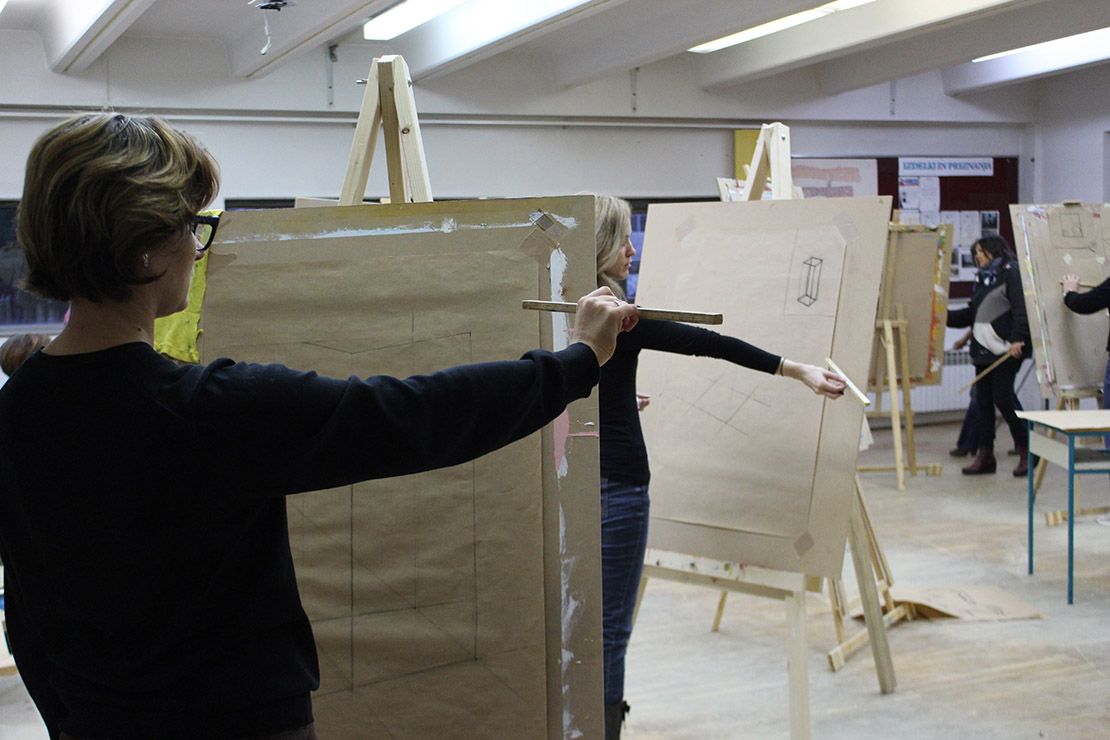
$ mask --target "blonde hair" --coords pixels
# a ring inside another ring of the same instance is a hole
[[[20,334],[9,337],[0,347],[0,371],[10,377],[23,363],[31,355],[48,344],[50,340],[48,336],[39,334]]]
[[[608,287],[622,299],[626,298],[624,286],[605,272],[620,261],[625,241],[625,231],[631,222],[631,209],[628,201],[609,195],[595,195],[595,234],[597,279],[599,287]]]
[[[139,270],[141,255],[186,232],[190,218],[210,202],[218,190],[218,168],[213,158],[191,137],[156,118],[99,111],[71,118],[50,129],[35,142],[28,158],[23,195],[17,214],[17,238],[23,248],[29,268],[24,282],[27,288],[47,298],[65,301],[77,296],[94,301],[129,299],[132,286],[156,280],[159,276],[143,276]]]

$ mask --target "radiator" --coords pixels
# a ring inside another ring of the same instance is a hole
[[[970,403],[969,390],[965,388],[975,376],[968,351],[945,351],[944,356],[944,365],[941,384],[911,388],[911,402],[915,413],[965,411]],[[1015,382],[1018,397],[1025,409],[1043,408],[1039,385],[1032,371],[1032,363],[1026,360],[1018,372]],[[889,400],[884,392],[883,409],[890,409]],[[897,395],[899,408],[902,408],[900,389]],[[870,394],[872,401],[876,401],[874,394]]]

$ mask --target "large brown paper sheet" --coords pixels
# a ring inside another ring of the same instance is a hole
[[[1064,205],[1011,205],[1011,212],[1038,379],[1044,396],[1094,396],[1102,387],[1106,363],[1107,318],[1104,312],[1088,315],[1075,314],[1064,305],[1061,284],[1064,274],[1077,274],[1084,285],[1096,286],[1110,275],[1107,260],[1110,255],[1110,227],[1104,224],[1103,214],[1110,215],[1110,206],[1094,203],[1077,203]]]
[[[288,497],[290,536],[301,596],[316,635],[322,685],[313,698],[320,737],[489,738],[600,737],[601,731],[600,585],[597,408],[595,397],[574,403],[560,423],[475,461],[443,470]],[[567,346],[567,317],[521,311],[522,299],[573,300],[594,285],[593,198],[567,198],[226,212],[211,251],[200,348],[205,362],[222,355],[253,362],[275,362],[336,377],[425,374],[451,365],[517,357],[529,348]]]
[[[897,306],[901,306],[906,325],[905,329],[909,367],[908,378],[911,385],[935,385],[941,382],[944,357],[944,346],[952,243],[950,224],[931,229],[923,226],[891,225],[880,293],[878,319],[898,320]],[[869,383],[872,389],[886,390],[886,355],[877,332],[873,344]],[[897,344],[895,350],[896,363],[902,363]]]
[[[654,399],[642,416],[652,465],[650,547],[663,550],[817,576],[840,577],[864,407],[852,397],[827,402],[796,382],[735,366],[724,361],[648,351],[641,356],[638,390]],[[822,365],[829,356],[859,385],[864,381],[869,366],[890,204],[890,198],[842,198],[802,201],[651,205],[637,297],[644,304],[702,308],[725,313],[720,331],[792,359]]]

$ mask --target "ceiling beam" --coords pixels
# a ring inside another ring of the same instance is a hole
[[[396,39],[395,46],[408,63],[413,81],[426,80],[454,72],[589,17],[622,4],[628,0],[589,0],[568,9],[566,0],[510,0],[471,0]]]
[[[693,8],[689,3],[661,3],[644,5],[633,13],[608,16],[581,35],[581,39],[565,50],[561,50],[555,63],[555,80],[558,85],[565,88],[581,85],[682,53],[693,46],[803,10],[814,7],[814,0],[748,0],[744,2],[709,2]]]
[[[1076,39],[1063,39],[1045,48],[1037,48],[999,58],[976,63],[967,63],[943,70],[941,74],[945,92],[952,96],[986,90],[1035,79],[1099,64],[1110,60],[1110,27],[1087,33]]]
[[[941,29],[821,65],[818,72],[822,91],[829,95],[965,63],[974,58],[1110,26],[1110,3],[1105,0],[1052,0],[1047,2],[1017,6],[1000,15],[976,19],[960,25]]]
[[[1016,5],[1028,4],[1045,0],[885,0],[843,11],[766,36],[712,53],[697,56],[692,62],[696,82],[704,89],[717,90],[734,87],[740,84],[904,39],[929,29],[950,26]]]
[[[88,68],[148,9],[154,4],[155,0],[92,0],[76,3],[59,0],[44,0],[32,24],[42,40],[48,63],[52,71],[59,73],[76,73]]]
[[[324,44],[356,30],[369,18],[397,4],[398,0],[344,0],[329,3],[300,2],[282,11],[252,10],[258,17],[258,24],[255,29],[239,37],[231,46],[231,63],[234,76],[242,78],[252,78],[264,76],[296,56],[318,48]],[[272,45],[265,56],[260,53],[266,41],[263,29],[263,13],[267,14],[271,29]]]

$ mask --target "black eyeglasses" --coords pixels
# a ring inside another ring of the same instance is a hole
[[[214,238],[219,221],[219,216],[212,216],[196,215],[189,218],[189,226],[191,231],[199,243],[199,246],[195,249],[199,252],[204,252],[209,248]]]

